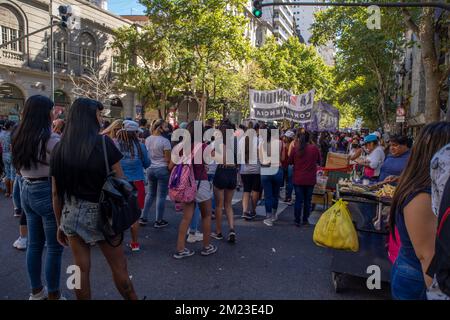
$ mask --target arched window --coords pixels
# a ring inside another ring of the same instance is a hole
[[[15,121],[19,119],[19,115],[23,107],[25,98],[22,92],[19,88],[14,85],[6,83],[0,83],[0,119],[9,119]]]
[[[86,71],[90,69],[94,69],[96,67],[97,57],[97,53],[96,42],[93,36],[85,31],[80,37],[81,63],[82,68],[83,67],[84,71]]]
[[[24,35],[24,22],[22,18],[18,12],[13,8],[9,6],[5,5],[0,5],[0,43],[6,43],[20,37]],[[22,40],[10,44],[7,46],[1,48],[3,58],[23,61],[24,45],[24,41]]]

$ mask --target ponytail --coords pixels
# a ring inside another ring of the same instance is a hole
[[[298,138],[299,140],[299,153],[302,157],[304,155],[306,147],[309,142],[310,138],[310,136],[309,132],[305,131],[304,133],[300,133]]]

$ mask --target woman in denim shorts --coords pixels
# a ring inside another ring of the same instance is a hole
[[[81,268],[81,289],[75,289],[76,299],[91,299],[90,280],[90,268],[91,260],[90,256],[91,246],[98,244],[111,269],[116,286],[124,299],[138,299],[128,274],[127,263],[122,245],[114,246],[106,241],[100,226],[100,216],[99,203],[101,191],[107,176],[107,170],[104,157],[103,143],[106,143],[106,155],[110,166],[109,170],[119,177],[124,177],[120,162],[122,155],[110,138],[99,134],[101,126],[101,113],[103,106],[99,101],[83,98],[75,100],[69,111],[65,131],[60,142],[55,148],[51,163],[52,182],[54,191],[53,196],[54,209],[58,227],[58,241],[65,246],[69,246],[72,250],[75,264]]]

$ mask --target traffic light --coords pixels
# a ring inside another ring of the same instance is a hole
[[[261,18],[262,16],[262,0],[256,0],[254,1],[253,2],[253,15],[257,18]]]
[[[69,6],[61,5],[58,8],[59,15],[61,18],[61,25],[63,28],[67,28],[68,27],[69,17],[71,16],[71,12],[70,11]]]

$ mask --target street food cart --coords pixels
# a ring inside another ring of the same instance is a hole
[[[380,197],[374,192],[369,191],[367,186],[353,187],[339,183],[337,186],[335,195],[336,199],[342,199],[348,203],[348,209],[351,214],[352,220],[357,231],[359,243],[359,252],[353,252],[337,250],[333,250],[333,254],[331,266],[333,284],[336,292],[338,293],[345,289],[345,283],[344,279],[345,275],[367,278],[372,275],[372,270],[367,268],[374,265],[379,267],[381,272],[381,282],[390,282],[391,264],[388,258],[388,249],[387,247],[389,235],[388,226],[388,214],[390,203],[390,198],[386,197]]]

